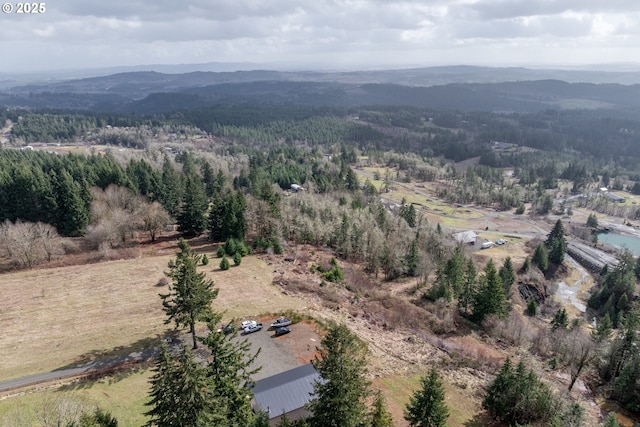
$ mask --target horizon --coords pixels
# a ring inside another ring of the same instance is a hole
[[[469,64],[479,66],[560,69],[621,63],[640,56],[640,3],[630,0],[612,0],[605,3],[594,0],[555,2],[540,0],[435,0],[425,4],[411,0],[339,2],[326,0],[310,3],[299,0],[262,3],[254,0],[215,0],[211,2],[133,2],[118,0],[105,4],[90,4],[76,0],[60,0],[54,4],[42,2],[34,13],[17,13],[17,3],[8,2],[0,17],[0,48],[8,59],[0,64],[0,73],[39,73],[57,71],[178,64],[235,63],[277,65],[288,69],[359,70],[418,68],[456,64]]]

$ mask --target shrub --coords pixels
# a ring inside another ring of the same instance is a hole
[[[224,271],[229,269],[230,268],[230,264],[228,260],[224,255],[220,263],[220,269]]]
[[[531,317],[535,317],[536,316],[538,311],[538,307],[537,303],[535,299],[531,299],[528,303],[527,305],[526,314]]]
[[[224,250],[227,256],[233,256],[237,251],[238,250],[237,245],[237,240],[233,238],[228,238],[225,242],[224,246]]]
[[[322,277],[327,280],[331,282],[340,282],[344,280],[344,275],[335,258],[332,258],[330,262],[332,268],[326,272],[322,273]]]
[[[222,258],[225,254],[225,250],[223,246],[219,246],[216,252],[216,256],[219,258]]]
[[[238,266],[241,264],[242,258],[241,254],[238,252],[236,252],[233,256],[233,260],[235,265]]]
[[[249,249],[244,241],[233,238],[229,238],[225,241],[224,248],[225,253],[229,256],[234,256],[237,252],[241,256],[245,256],[249,254]]]
[[[208,265],[209,261],[209,260],[206,254],[204,254],[201,261],[203,266],[204,266]]]
[[[277,237],[272,237],[270,240],[271,247],[272,247],[275,254],[282,254],[283,252],[283,248],[281,244],[280,239]]]

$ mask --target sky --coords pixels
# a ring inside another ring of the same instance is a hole
[[[43,2],[43,13],[18,14],[19,2],[0,0],[5,13],[0,13],[0,72],[19,72],[155,64],[184,64],[218,62],[251,63],[269,68],[345,70],[467,64],[500,66],[559,67],[589,64],[635,62],[640,56],[640,0],[228,0],[101,0],[54,0]]]

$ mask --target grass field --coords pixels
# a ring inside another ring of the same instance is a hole
[[[146,418],[143,414],[151,408],[144,405],[148,400],[149,385],[148,381],[152,373],[150,369],[144,369],[95,381],[90,381],[64,386],[56,390],[47,390],[35,393],[30,393],[0,401],[0,427],[14,427],[17,416],[21,420],[29,420],[29,425],[43,425],[40,421],[43,415],[44,408],[50,407],[50,411],[53,412],[53,406],[69,405],[73,403],[89,411],[98,406],[117,418],[119,427],[138,427],[146,423]]]
[[[468,395],[474,392],[470,389],[464,389],[449,382],[443,381],[445,392],[445,400],[450,411],[450,415],[447,421],[447,426],[457,427],[455,426],[480,427],[486,424],[475,422],[475,417],[482,410],[478,402]],[[420,375],[412,375],[410,376],[396,376],[380,379],[379,382],[382,389],[385,394],[389,408],[394,418],[394,426],[409,426],[403,417],[403,411],[405,406],[409,401],[412,394],[421,387]]]
[[[0,348],[4,349],[0,363],[0,381],[52,370],[96,358],[127,353],[148,345],[174,327],[164,324],[165,316],[158,293],[165,292],[167,288],[156,286],[173,255],[151,257],[66,267],[15,272],[1,275],[0,296],[4,304],[0,310]],[[220,292],[214,303],[215,308],[227,311],[226,318],[267,313],[280,310],[301,308],[302,302],[284,294],[272,284],[273,269],[255,256],[244,257],[242,265],[223,272],[219,270],[216,257],[207,267],[201,267],[214,281]]]

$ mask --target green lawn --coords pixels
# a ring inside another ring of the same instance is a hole
[[[150,409],[144,405],[148,401],[149,379],[152,374],[151,370],[140,370],[101,379],[97,381],[90,381],[64,386],[55,390],[47,390],[30,393],[8,399],[0,400],[0,427],[13,427],[19,419],[22,425],[45,425],[42,421],[44,413],[53,414],[66,410],[77,411],[80,407],[90,412],[97,406],[109,412],[117,418],[119,427],[139,427],[147,421],[143,413]]]

